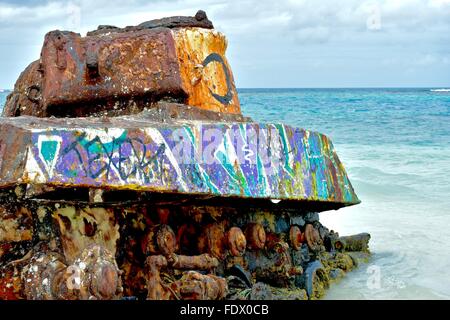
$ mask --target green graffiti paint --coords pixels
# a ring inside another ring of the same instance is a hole
[[[51,164],[54,160],[56,156],[56,152],[58,147],[58,142],[56,141],[42,141],[42,142],[40,150],[43,160],[48,163],[46,164]]]

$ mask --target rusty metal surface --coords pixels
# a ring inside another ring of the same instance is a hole
[[[177,16],[173,17],[168,17],[160,19],[151,20],[146,22],[144,22],[138,25],[139,28],[155,28],[159,27],[176,28],[198,27],[202,28],[213,29],[214,27],[211,21],[207,17],[205,11],[199,10],[194,17]]]
[[[67,114],[66,108],[73,108],[75,103],[85,103],[87,108],[98,102],[109,100],[113,104],[107,108],[113,108],[116,101],[129,99],[136,97],[148,96],[151,102],[165,96],[179,97],[184,94],[179,75],[179,67],[175,49],[175,45],[171,30],[166,28],[150,30],[144,30],[131,33],[120,33],[99,37],[82,37],[77,33],[56,31],[47,33],[41,55],[41,63],[44,76],[42,95],[44,109],[53,108],[52,113],[57,114]]]
[[[211,110],[202,109],[187,105],[176,103],[158,102],[151,105],[151,107],[140,114],[143,120],[146,119],[151,121],[168,122],[175,120],[189,120],[194,121],[201,120],[211,122],[211,121],[218,122],[252,122],[251,118],[238,114],[234,114],[211,111]]]
[[[115,221],[114,215],[113,211],[103,208],[85,208],[81,209],[76,207],[62,207],[55,209],[53,215],[57,228],[62,240],[62,249],[67,261],[72,264],[85,248],[94,244],[100,245],[114,255],[116,252],[116,242],[120,236],[119,231],[119,227]]]
[[[294,250],[300,250],[303,242],[305,241],[304,236],[301,231],[299,226],[295,225],[293,226],[291,226],[289,233],[290,244]]]
[[[138,113],[158,101],[167,100],[183,103],[195,108],[223,113],[240,115],[240,106],[231,70],[225,55],[227,43],[224,35],[212,29],[212,25],[204,13],[199,12],[195,17],[175,17],[145,23],[139,26],[122,29],[103,27],[96,33],[91,33],[85,37],[73,32],[55,30],[47,34],[42,48],[40,60],[30,65],[19,78],[3,112],[4,116],[32,115],[39,117],[48,117],[112,116]]]
[[[9,116],[14,117],[22,115],[32,115],[42,117],[44,113],[41,107],[41,98],[42,74],[38,71],[40,67],[39,61],[34,61],[21,73],[15,85],[14,90],[8,97],[2,112],[3,116]]]
[[[0,282],[0,297],[8,299],[53,300],[107,300],[120,298],[122,291],[120,272],[114,257],[106,250],[98,245],[92,245],[85,248],[74,263],[69,265],[63,256],[44,247],[36,248],[36,252],[21,260],[17,261],[3,269],[4,273]]]
[[[119,28],[114,26],[108,25],[100,25],[96,30],[88,32],[86,36],[94,36],[103,35],[111,33],[117,33],[134,31],[138,31],[143,29],[162,28],[160,27],[169,28],[181,28],[196,27],[200,28],[213,29],[214,27],[212,23],[208,18],[204,10],[199,10],[194,17],[184,16],[165,17],[165,18],[151,20],[142,23],[137,26],[130,26],[123,28]]]
[[[234,256],[238,257],[243,255],[245,251],[247,243],[245,235],[239,227],[233,227],[226,233],[228,247],[231,254]]]
[[[247,244],[249,249],[251,250],[255,250],[264,248],[266,240],[266,234],[263,226],[259,223],[250,223],[252,224],[248,224],[245,231],[245,235],[248,242]]]
[[[240,114],[240,105],[231,69],[225,56],[225,52],[227,47],[227,42],[225,37],[222,33],[205,29],[180,28],[173,31],[176,46],[177,54],[180,60],[180,70],[187,96],[186,104],[200,107],[200,108],[218,112]]]
[[[308,245],[309,249],[315,252],[319,251],[323,243],[323,239],[320,236],[319,232],[316,227],[309,223],[305,225],[305,238],[306,242]]]
[[[334,244],[337,250],[344,251],[361,251],[363,252],[368,250],[368,245],[370,238],[370,234],[366,233],[361,233],[356,235],[340,237],[336,240]]]
[[[147,299],[155,300],[176,298],[177,299],[199,300],[218,299],[224,298],[227,292],[227,284],[225,279],[212,274],[205,275],[193,270],[200,270],[209,271],[219,266],[219,261],[207,253],[195,256],[191,256],[175,254],[177,250],[177,245],[175,234],[169,225],[153,225],[143,239],[143,248],[144,254],[149,255],[146,260],[146,264],[148,268],[146,281],[148,290]],[[161,270],[171,268],[181,270],[191,270],[183,273],[181,278],[170,283],[166,283],[161,275]]]
[[[0,243],[11,242],[28,241],[32,240],[33,234],[32,223],[33,225],[32,217],[32,213],[25,208],[17,208],[11,207],[7,208],[3,207],[0,207]],[[0,251],[0,257],[2,256],[1,249]]]
[[[228,292],[228,288],[226,280],[213,274],[202,274],[196,271],[185,271],[180,279],[168,283],[161,277],[161,270],[172,264],[172,267],[178,269],[180,266],[173,264],[163,256],[159,255],[152,255],[147,258],[146,263],[148,267],[147,278],[147,282],[148,292],[147,299],[152,300],[182,299],[185,300],[212,300],[223,299]],[[199,269],[210,269],[204,267],[201,262],[197,257],[189,257],[190,263],[184,267],[190,269],[194,268]],[[198,260],[201,263],[191,263]],[[187,256],[182,259],[188,259]]]
[[[280,297],[289,298],[291,290],[313,288],[310,298],[322,297],[324,290],[323,285],[351,270],[363,259],[368,260],[368,249],[350,254],[346,251],[361,249],[354,246],[340,248],[338,242],[332,242],[331,247],[321,246],[310,248],[301,235],[312,233],[318,242],[338,235],[320,224],[315,214],[304,214],[299,210],[282,208],[270,210],[243,207],[229,203],[228,207],[216,207],[197,205],[180,205],[176,203],[159,205],[149,199],[133,205],[122,204],[119,208],[102,203],[68,205],[53,201],[28,201],[29,209],[19,206],[19,212],[32,211],[37,218],[33,223],[33,238],[31,247],[9,249],[23,254],[14,257],[7,252],[0,258],[0,299],[114,299],[133,296],[151,299],[219,299],[233,297],[237,298],[258,288],[258,282],[262,282],[279,290],[291,288]],[[28,242],[28,237],[0,241],[2,247],[15,243]],[[318,261],[324,266],[319,275],[311,272],[309,266]],[[369,239],[367,234],[338,238],[341,239]],[[76,291],[69,288],[75,283],[80,285]]]
[[[11,156],[4,157],[0,168],[1,186],[23,183],[54,186],[106,188],[164,192],[261,199],[302,200],[335,204],[335,208],[360,203],[329,138],[322,134],[279,124],[262,124],[250,122],[238,123],[220,123],[177,121],[162,123],[152,123],[130,116],[123,118],[99,119],[63,119],[7,118],[0,119],[0,150]]]

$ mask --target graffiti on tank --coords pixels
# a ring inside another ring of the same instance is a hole
[[[164,156],[166,145],[162,143],[156,144],[152,141],[145,141],[146,136],[127,136],[127,131],[122,131],[120,135],[109,135],[104,132],[88,131],[84,132],[70,131],[56,131],[51,133],[39,134],[34,138],[34,156],[35,170],[49,179],[62,179],[73,181],[81,181],[87,178],[98,181],[117,181],[126,183],[132,178],[132,182],[139,182],[148,183],[154,179],[163,179]]]
[[[352,201],[353,192],[341,164],[335,155],[333,147],[325,136],[312,132],[294,129],[287,126],[246,123],[233,125],[215,124],[187,126],[180,125],[157,128],[153,127],[130,129],[49,130],[37,132],[33,135],[34,147],[32,151],[35,171],[49,182],[66,183],[77,183],[83,185],[102,186],[106,184],[110,186],[136,185],[140,188],[200,193],[227,194],[239,196],[266,197],[278,198],[295,197],[307,199],[338,199],[342,201]]]
[[[52,177],[58,158],[56,157],[59,155],[59,151],[61,147],[62,141],[61,137],[54,135],[49,136],[45,135],[40,135],[38,139],[38,146],[40,151],[39,154],[41,160],[44,165],[49,176]]]
[[[226,94],[224,95],[220,95],[216,93],[215,93],[210,89],[209,88],[210,92],[215,99],[224,105],[228,105],[232,100],[232,93],[233,95],[232,88],[231,77],[230,72],[223,59],[222,56],[216,53],[212,53],[206,57],[202,63],[203,67],[207,67],[209,63],[215,62],[219,63],[222,67],[223,71],[225,75],[227,90]]]
[[[120,177],[121,180],[126,182],[130,177],[140,177],[142,181],[147,182],[154,178],[155,172],[161,172],[163,163],[158,163],[159,156],[165,152],[165,145],[161,143],[155,153],[150,154],[150,146],[138,137],[128,138],[125,133],[122,136],[113,138],[110,142],[103,142],[99,136],[96,136],[92,139],[87,139],[86,134],[83,134],[61,151],[62,159],[73,159],[78,161],[83,164],[83,168],[85,175],[93,179],[103,177],[106,179],[113,179],[114,175]]]

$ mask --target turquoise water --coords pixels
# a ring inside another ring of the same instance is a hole
[[[9,93],[10,92],[0,89],[0,111],[1,111],[4,105],[6,98],[6,97]]]
[[[429,89],[239,89],[243,112],[255,120],[265,122],[282,122],[296,126],[319,131],[331,137],[340,158],[343,162],[355,189],[362,203],[356,206],[321,214],[322,222],[342,235],[366,231],[372,234],[371,247],[374,254],[370,263],[353,272],[340,283],[332,287],[326,298],[331,299],[393,299],[450,298],[450,233],[447,229],[450,225],[450,92],[434,92]],[[0,106],[4,100],[6,93],[0,93]]]

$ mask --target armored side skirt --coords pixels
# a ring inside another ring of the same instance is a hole
[[[317,211],[333,209],[360,203],[329,138],[322,134],[279,124],[263,124],[251,122],[233,123],[215,123],[204,121],[173,121],[168,123],[152,122],[135,116],[109,119],[80,118],[74,119],[40,119],[32,117],[6,118],[0,119],[0,188],[20,184],[27,184],[31,186],[105,188],[217,197],[235,197],[249,199],[284,200],[283,202],[309,201],[323,205]]]

